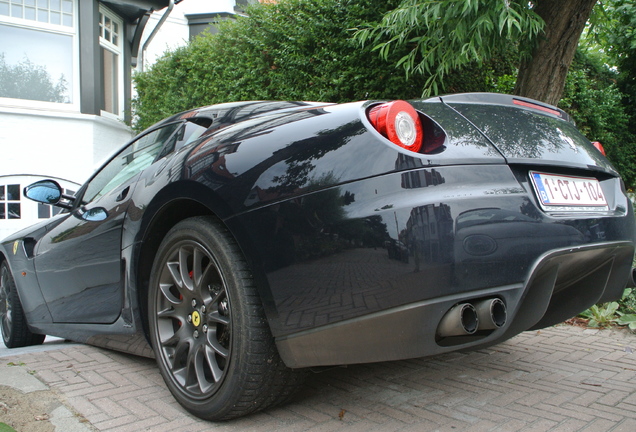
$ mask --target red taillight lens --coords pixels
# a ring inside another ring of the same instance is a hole
[[[593,146],[598,150],[605,156],[606,156],[606,153],[603,146],[600,142],[596,141],[591,143],[593,144]]]
[[[415,110],[408,102],[402,100],[399,100],[372,107],[368,113],[369,120],[376,130],[395,144],[401,147],[415,152],[419,152],[421,148],[423,139],[423,132],[421,123],[418,114]]]

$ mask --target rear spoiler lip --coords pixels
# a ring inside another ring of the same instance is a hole
[[[505,94],[493,93],[461,93],[457,94],[443,95],[438,97],[444,104],[478,104],[511,106],[520,109],[528,110],[536,113],[562,119],[567,122],[574,123],[569,114],[557,107],[529,98]]]

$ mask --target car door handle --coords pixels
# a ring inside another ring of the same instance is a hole
[[[128,194],[130,190],[130,186],[127,186],[127,187],[123,189],[119,195],[117,196],[116,201],[119,202],[124,200]]]

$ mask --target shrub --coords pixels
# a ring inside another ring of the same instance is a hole
[[[385,12],[397,4],[397,0],[382,2],[367,0],[284,0],[274,4],[261,4],[250,7],[246,16],[221,23],[217,34],[205,33],[197,37],[186,46],[166,54],[147,72],[137,74],[134,79],[138,94],[132,104],[137,118],[136,129],[141,129],[170,114],[202,105],[239,100],[305,100],[339,102],[370,98],[411,98],[419,96],[421,85],[415,79],[407,80],[401,72],[368,50],[361,50],[350,38],[352,28],[363,23],[379,20]]]
[[[164,55],[149,71],[136,74],[134,78],[138,96],[133,100],[136,130],[140,130],[171,114],[207,104],[244,100],[304,100],[338,102],[371,99],[410,99],[421,97],[425,77],[418,76],[406,77],[403,70],[394,66],[408,49],[396,50],[385,62],[371,46],[361,47],[352,38],[354,28],[380,20],[385,12],[395,7],[400,0],[377,1],[371,0],[281,0],[274,4],[258,4],[248,8],[248,16],[221,23],[217,34],[204,34],[194,39],[186,46]],[[449,75],[447,91],[494,91],[495,76],[502,70],[513,73],[506,54],[490,63],[465,69]]]
[[[576,122],[579,129],[592,141],[600,141],[603,145],[610,160],[621,174],[627,186],[632,189],[636,184],[636,136],[629,131],[630,121],[627,109],[623,102],[623,95],[615,84],[616,74],[601,64],[599,60],[583,52],[579,52],[569,73],[563,97],[559,106],[568,112]]]

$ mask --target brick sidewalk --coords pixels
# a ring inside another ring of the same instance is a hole
[[[87,346],[78,346],[2,359],[0,371],[10,362],[21,363],[58,394],[61,400],[101,431],[277,431],[481,431],[636,431],[636,336],[623,331],[597,331],[565,326],[525,333],[495,347],[470,353],[455,353],[434,357],[330,369],[312,376],[293,402],[284,406],[227,423],[209,423],[190,416],[176,403],[164,385],[153,360]]]

